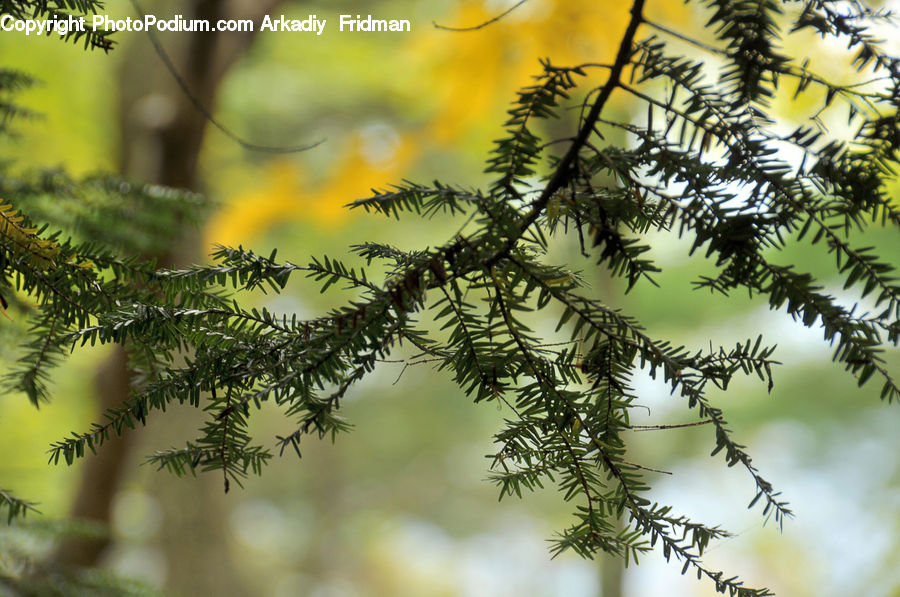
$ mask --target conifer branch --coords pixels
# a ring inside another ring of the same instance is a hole
[[[900,292],[892,260],[852,240],[856,230],[897,232],[900,212],[885,189],[900,161],[900,62],[881,48],[868,26],[887,17],[861,4],[807,0],[793,13],[777,0],[700,0],[716,39],[708,43],[643,19],[644,0],[634,0],[613,63],[559,66],[542,59],[540,76],[517,94],[500,138],[485,162],[494,179],[484,190],[448,182],[389,184],[348,206],[390,218],[463,216],[460,232],[428,247],[406,248],[364,240],[349,247],[351,258],[313,257],[304,267],[239,248],[216,247],[210,264],[170,270],[131,256],[145,243],[167,242],[170,218],[181,220],[200,209],[196,196],[108,179],[80,182],[55,173],[42,181],[0,181],[0,191],[11,200],[0,205],[0,286],[9,316],[30,315],[25,354],[8,387],[24,388],[35,403],[48,397],[47,375],[71,345],[118,343],[128,347],[138,374],[129,399],[86,430],[52,444],[50,461],[71,463],[171,406],[184,403],[209,415],[194,442],[152,455],[147,462],[178,475],[215,470],[229,487],[262,470],[273,454],[252,437],[250,419],[265,401],[289,420],[290,431],[273,439],[281,454],[313,434],[334,439],[351,426],[340,414],[344,400],[382,362],[413,364],[430,363],[475,402],[492,402],[512,413],[498,433],[489,473],[503,498],[553,484],[574,504],[573,522],[553,542],[553,555],[568,549],[588,558],[602,551],[633,559],[656,546],[723,592],[743,597],[771,594],[706,567],[701,558],[710,542],[728,536],[726,531],[694,522],[645,497],[661,467],[626,456],[633,431],[710,427],[712,455],[723,452],[725,465],[740,465],[754,482],[752,502],[781,524],[792,512],[737,440],[713,393],[733,391],[736,376],[755,376],[774,394],[775,349],[758,337],[697,351],[662,340],[607,296],[598,296],[577,268],[598,268],[618,282],[603,293],[627,292],[643,281],[665,285],[662,263],[650,258],[650,234],[687,238],[691,263],[706,262],[715,270],[693,283],[725,301],[737,288],[808,327],[820,327],[841,366],[861,384],[880,377],[883,401],[900,400],[888,350],[900,341]],[[780,78],[797,84],[798,95],[812,84],[826,93],[813,122],[837,99],[858,129],[846,135],[804,125],[785,135],[770,108]],[[785,54],[781,37],[805,29],[849,42],[855,66],[875,73],[836,85],[818,74],[815,63]],[[248,292],[281,292],[298,276],[326,291],[338,286],[354,295],[342,306],[308,320],[246,305]],[[697,422],[633,425],[630,417],[641,396],[630,380],[639,369],[665,384]],[[57,221],[34,197],[54,193],[75,213],[86,204],[114,214],[119,198],[153,222],[152,231],[139,239],[77,216]],[[824,292],[825,283],[798,265],[783,266],[785,251],[799,243],[832,263],[827,273],[857,295],[852,308]],[[671,54],[665,40],[673,37],[712,53],[725,63],[721,79],[709,82],[701,61]],[[617,89],[647,117],[612,118],[607,107]],[[542,128],[548,119],[572,113],[574,132],[552,139]],[[547,256],[568,240],[579,263],[554,265]],[[608,70],[602,86],[582,90],[589,67]],[[0,91],[28,83],[0,70]],[[26,506],[0,492],[0,504],[19,514]],[[663,34],[638,41],[642,24]],[[558,319],[552,332],[539,323],[547,313]]]

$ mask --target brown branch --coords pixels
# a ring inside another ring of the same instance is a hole
[[[498,261],[509,252],[518,240],[540,215],[553,195],[567,185],[580,152],[593,132],[603,109],[615,88],[620,85],[620,80],[623,70],[630,60],[635,34],[643,19],[642,12],[646,0],[635,0],[630,11],[631,18],[626,29],[615,60],[610,70],[609,76],[568,150],[559,163],[553,175],[538,198],[532,202],[531,209],[522,221],[518,233],[509,239],[503,251],[498,252],[494,261]]]

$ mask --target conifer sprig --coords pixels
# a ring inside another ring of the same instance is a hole
[[[808,326],[821,329],[838,362],[863,385],[876,377],[886,403],[900,398],[887,353],[900,337],[900,293],[892,260],[855,240],[858,231],[900,228],[900,212],[887,189],[900,159],[900,70],[868,29],[888,16],[854,1],[703,0],[697,3],[716,39],[711,43],[645,20],[643,0],[634,0],[613,64],[560,66],[543,59],[537,81],[520,92],[485,167],[494,179],[484,190],[439,180],[425,186],[405,180],[349,204],[375,214],[429,218],[465,215],[467,224],[441,244],[415,249],[362,241],[349,249],[365,266],[324,255],[299,266],[241,248],[217,247],[209,264],[173,270],[122,255],[126,234],[91,243],[36,226],[7,207],[0,257],[4,291],[33,301],[31,341],[14,380],[36,402],[47,398],[46,371],[73,345],[120,342],[130,349],[138,376],[131,398],[86,431],[74,433],[51,446],[50,460],[70,463],[178,403],[207,412],[199,437],[180,448],[155,453],[148,461],[177,475],[219,470],[228,486],[262,470],[273,453],[250,434],[250,419],[265,402],[282,411],[290,424],[273,446],[298,453],[311,435],[335,438],[351,426],[341,415],[341,404],[379,364],[404,349],[416,352],[405,363],[431,363],[475,402],[493,402],[508,413],[491,460],[491,476],[503,498],[553,484],[573,509],[573,522],[553,542],[553,554],[570,549],[587,558],[603,551],[634,560],[655,546],[722,592],[745,597],[772,594],[709,568],[701,559],[710,542],[728,533],[678,515],[647,497],[659,468],[627,457],[631,421],[639,394],[630,381],[638,369],[663,383],[711,434],[710,451],[744,470],[755,487],[749,501],[781,525],[792,510],[755,464],[718,402],[740,375],[757,377],[773,393],[776,351],[759,337],[702,349],[673,345],[589,287],[578,270],[600,267],[626,290],[662,281],[647,236],[666,233],[689,240],[691,257],[715,268],[695,283],[726,298],[739,289]],[[281,292],[294,280],[326,290],[336,286],[354,294],[344,305],[311,319],[246,307],[240,297],[250,291]],[[808,28],[850,42],[854,67],[867,71],[865,80],[831,83],[811,59],[788,55],[786,38]],[[788,134],[772,106],[786,80],[802,95],[811,86],[825,91],[824,105]],[[801,242],[835,264],[824,279],[784,262],[783,251]],[[671,55],[667,39],[675,37],[725,62],[720,78],[709,77],[700,60]],[[547,138],[545,123],[582,102],[574,133],[562,139]],[[825,112],[845,108],[856,131],[843,137],[824,128]],[[550,245],[563,239],[579,249],[584,262],[552,264]],[[607,107],[614,96],[629,99],[640,116],[619,119]],[[832,278],[858,299],[852,308],[824,291]],[[23,203],[38,194],[32,185],[8,196],[17,208],[33,214]],[[587,70],[596,66],[607,77],[599,87],[586,91]],[[557,319],[556,331],[541,332],[545,313]],[[126,198],[146,206],[147,190]]]

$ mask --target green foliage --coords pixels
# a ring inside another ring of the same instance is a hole
[[[25,354],[7,381],[9,390],[23,391],[35,405],[48,398],[46,383],[50,368],[69,352],[73,334],[87,326],[102,313],[116,309],[123,300],[132,303],[148,302],[157,291],[153,285],[159,276],[153,263],[139,257],[136,251],[171,243],[178,223],[189,217],[194,219],[201,205],[194,195],[109,179],[79,183],[66,180],[68,191],[51,190],[55,201],[50,208],[58,211],[67,199],[78,206],[64,212],[67,232],[91,236],[92,240],[83,242],[75,237],[59,242],[60,231],[49,232],[47,225],[39,229],[9,207],[0,213],[0,237],[4,250],[0,257],[0,294],[16,298],[15,312],[29,319],[31,328]],[[35,204],[35,212],[50,216],[32,195],[34,189],[26,183],[11,184],[4,180],[11,187],[18,203]],[[130,235],[118,227],[101,226],[100,222],[110,222],[119,212],[129,214],[124,218],[146,223],[144,230]],[[213,292],[184,296],[178,300],[186,306],[221,303],[222,299]],[[90,210],[90,218],[77,219],[77,212]],[[114,194],[108,192],[111,186],[120,190]],[[20,299],[27,295],[32,303]]]
[[[82,40],[85,48],[96,48],[108,51],[113,48],[113,42],[109,37],[109,32],[94,29],[90,23],[90,16],[103,10],[103,3],[98,0],[6,0],[0,4],[0,16],[8,14],[16,20],[34,19],[59,20],[65,20],[71,17],[77,18],[86,17],[84,30],[70,29],[62,39],[76,43]]]
[[[47,383],[51,368],[70,352],[70,334],[87,325],[97,313],[107,310],[118,300],[140,300],[154,293],[153,282],[157,275],[155,265],[138,255],[159,252],[175,241],[179,223],[197,221],[207,202],[195,194],[130,181],[111,176],[98,176],[76,181],[62,172],[51,170],[22,174],[13,172],[13,164],[0,164],[0,305],[8,320],[27,321],[27,336],[22,339],[23,326],[4,326],[4,342],[11,336],[22,344],[18,362],[4,380],[5,391],[23,391],[36,406],[49,398]],[[36,116],[13,101],[13,95],[35,83],[27,74],[0,68],[0,133],[10,135],[13,120]],[[0,12],[19,18],[52,18],[65,10],[84,15],[103,7],[94,1],[42,2],[18,1],[3,3]],[[9,521],[35,509],[35,505],[0,489],[0,507],[7,512]],[[109,49],[104,37],[88,33],[86,44]],[[67,239],[59,241],[64,232]]]
[[[17,92],[34,85],[34,80],[26,74],[13,70],[0,68],[0,134],[8,134],[10,122],[17,118],[27,118],[35,116],[31,112],[17,104],[13,101],[12,96]]]
[[[7,509],[7,522],[11,522],[15,518],[21,516],[25,516],[28,511],[38,512],[34,504],[17,498],[9,493],[0,489],[0,508]]]
[[[47,553],[58,540],[65,538],[92,538],[102,535],[102,531],[92,524],[83,522],[56,522],[34,521],[12,527],[0,528],[0,594],[37,597],[52,596],[82,596],[152,597],[160,594],[142,582],[125,579],[97,570],[69,569],[47,563]]]
[[[627,459],[631,412],[638,398],[630,380],[638,369],[661,381],[712,431],[711,452],[744,469],[756,487],[751,503],[780,524],[792,511],[755,466],[714,399],[739,375],[757,376],[771,390],[775,351],[759,336],[729,347],[686,348],[657,337],[633,317],[596,296],[572,266],[551,263],[551,239],[578,243],[587,267],[599,266],[631,290],[661,270],[649,257],[649,232],[690,238],[692,259],[708,262],[716,271],[697,280],[695,287],[725,296],[744,290],[809,327],[820,327],[838,363],[862,385],[873,378],[888,404],[900,398],[883,353],[898,342],[900,293],[891,265],[873,248],[852,245],[855,231],[900,225],[900,214],[885,191],[900,150],[900,70],[897,59],[883,53],[866,27],[886,16],[857,2],[702,1],[716,43],[701,42],[646,20],[643,0],[635,0],[614,63],[560,67],[547,60],[535,84],[521,91],[485,169],[497,177],[484,191],[446,182],[421,185],[406,181],[350,205],[387,216],[433,217],[462,214],[468,219],[460,232],[442,244],[413,251],[371,242],[350,249],[367,263],[360,269],[328,256],[300,266],[239,248],[217,248],[212,265],[158,270],[153,263],[130,256],[129,234],[115,231],[100,241],[85,242],[70,219],[54,233],[24,217],[2,229],[2,294],[17,297],[16,315],[28,313],[32,323],[29,347],[9,387],[24,390],[35,404],[47,398],[46,371],[74,345],[120,343],[128,348],[136,374],[131,397],[86,431],[74,433],[51,446],[50,461],[70,463],[176,403],[202,409],[209,415],[195,442],[150,456],[149,461],[176,474],[220,469],[228,485],[260,470],[273,455],[250,435],[248,421],[267,402],[280,409],[291,424],[276,444],[299,454],[308,435],[334,438],[350,426],[340,415],[341,404],[350,389],[405,343],[422,360],[447,373],[473,402],[495,402],[507,415],[491,465],[491,477],[505,497],[553,484],[574,507],[573,523],[554,541],[553,554],[570,549],[587,558],[601,551],[633,559],[655,546],[722,592],[745,597],[772,594],[706,567],[701,558],[709,543],[729,533],[677,515],[647,497],[655,470]],[[326,290],[335,284],[356,294],[347,304],[312,320],[244,307],[230,296],[256,290],[280,292],[298,272]],[[783,54],[784,38],[807,28],[850,45],[858,71],[872,71],[876,78],[835,85],[816,73],[813,61]],[[117,209],[109,197],[147,208],[133,221],[155,220],[154,205],[177,220],[178,205],[195,205],[197,198],[105,183],[79,182],[75,210],[81,209],[81,191],[98,198],[94,209]],[[825,292],[825,280],[778,261],[785,248],[806,242],[835,261],[830,275],[858,294],[851,308]],[[785,135],[771,104],[786,83],[802,95],[811,85],[826,91],[814,128],[801,125]],[[607,73],[606,83],[586,94],[574,136],[549,140],[540,127],[584,85],[589,70]],[[670,55],[665,39],[674,36],[694,44],[724,65],[718,80],[710,80],[701,61]],[[627,121],[605,117],[613,93],[633,98],[647,118]],[[50,224],[52,211],[25,210],[34,185],[9,185],[8,204]],[[825,130],[825,114],[844,109],[856,132],[847,137]],[[628,142],[607,143],[609,131],[621,131]],[[373,264],[388,271],[381,283],[369,272]],[[39,248],[53,242],[52,259]],[[549,317],[557,322],[552,332],[542,323]],[[656,29],[664,38],[639,36]]]

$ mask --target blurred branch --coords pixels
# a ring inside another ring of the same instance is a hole
[[[505,11],[490,19],[478,25],[467,27],[452,27],[441,25],[433,21],[432,23],[435,28],[442,30],[456,32],[466,32],[480,30],[499,21],[529,1],[527,0],[521,0]]]

